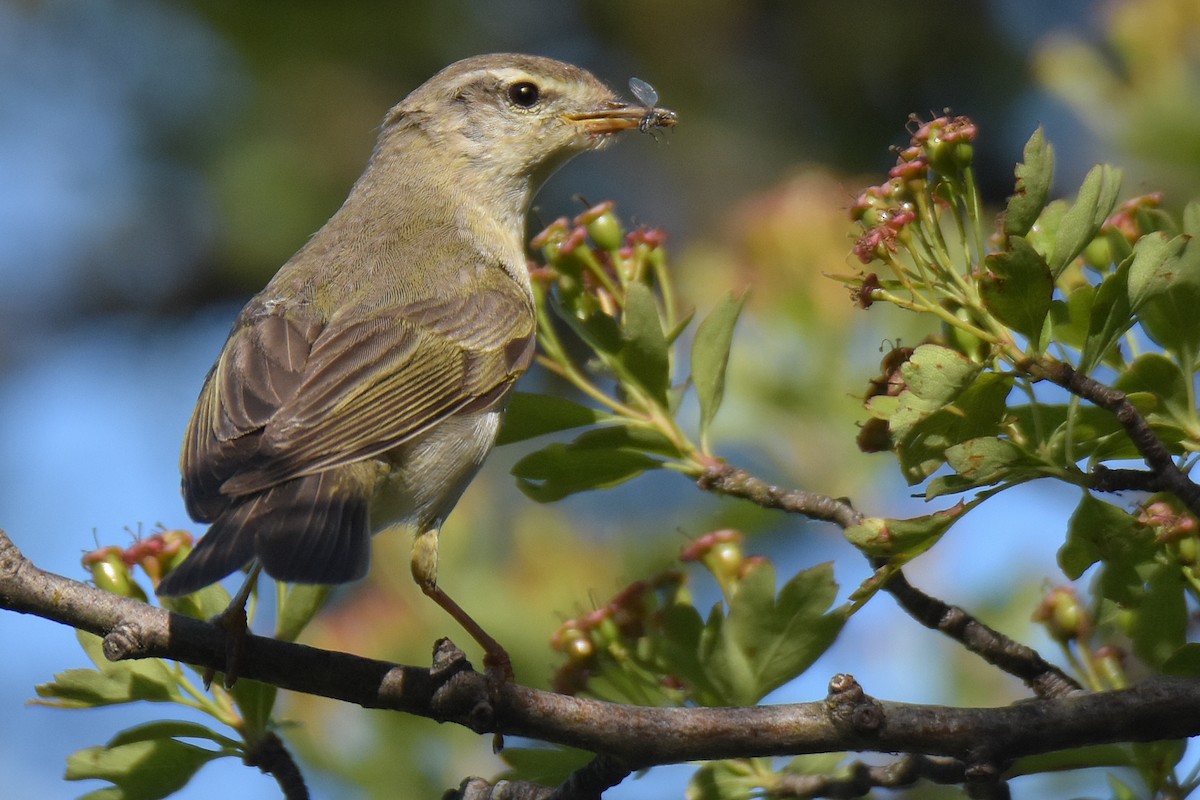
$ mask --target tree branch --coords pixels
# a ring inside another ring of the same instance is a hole
[[[745,708],[667,708],[624,706],[539,691],[513,684],[496,685],[472,670],[456,647],[443,642],[431,670],[405,666],[249,635],[243,665],[243,678],[374,708],[391,709],[463,725],[477,731],[529,737],[605,754],[626,771],[685,761],[846,751],[895,752],[957,759],[965,763],[968,786],[993,786],[1005,767],[1016,757],[1093,744],[1177,739],[1200,734],[1200,681],[1155,677],[1128,689],[1092,694],[1081,692],[1026,701],[1000,708],[953,708],[882,701],[870,697],[848,676],[836,676],[824,701]],[[37,569],[0,530],[0,607],[49,619],[104,636],[104,653],[112,660],[134,657],[160,657],[221,669],[225,658],[221,632],[214,626]]]
[[[1168,449],[1155,433],[1148,422],[1122,392],[1107,386],[1084,374],[1078,372],[1070,364],[1047,358],[1030,366],[1031,372],[1047,379],[1079,397],[1089,401],[1113,414],[1149,467],[1158,477],[1157,485],[1163,490],[1172,492],[1185,504],[1194,515],[1200,516],[1200,487],[1178,468]]]
[[[882,589],[892,595],[903,609],[924,626],[943,633],[961,643],[968,650],[980,656],[989,663],[1019,678],[1040,697],[1054,697],[1080,690],[1080,685],[1056,667],[1043,659],[1035,650],[1008,637],[980,622],[964,610],[926,594],[911,585],[898,569],[884,584]],[[878,569],[886,564],[886,560],[876,560],[873,565]]]
[[[766,482],[744,470],[722,462],[709,467],[697,482],[699,487],[704,490],[746,499],[764,508],[770,508],[803,515],[813,519],[832,522],[844,529],[860,523],[864,516],[853,508],[848,501],[797,489],[784,489]]]
[[[1059,669],[1048,663],[1035,651],[980,622],[964,610],[927,595],[913,587],[898,570],[881,588],[893,596],[904,610],[926,627],[942,632],[993,665],[1023,680],[1038,696],[1049,697],[1080,689],[1079,685]],[[862,522],[864,515],[854,509],[848,501],[799,490],[785,490],[765,482],[742,469],[722,463],[711,467],[697,483],[702,489],[749,500],[763,507],[777,509],[835,523],[844,529]],[[871,564],[877,570],[886,564],[886,560],[878,559]]]

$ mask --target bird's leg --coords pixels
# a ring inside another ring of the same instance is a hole
[[[510,657],[502,645],[482,628],[464,609],[437,585],[438,539],[438,529],[420,532],[414,540],[411,565],[413,577],[424,593],[450,615],[484,649],[484,664],[488,676],[501,682],[512,682],[514,678]]]
[[[255,586],[261,570],[261,564],[255,561],[239,589],[225,609],[210,620],[221,628],[225,635],[225,658],[224,685],[227,689],[233,687],[238,679],[248,631],[248,622],[246,610],[248,599]],[[210,668],[204,672],[203,678],[206,689],[210,686],[216,671]]]

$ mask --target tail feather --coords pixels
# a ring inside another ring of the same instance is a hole
[[[160,597],[182,596],[199,590],[246,566],[254,557],[254,539],[252,531],[245,528],[246,517],[250,517],[259,498],[251,498],[219,516],[186,559],[161,581],[156,591]]]
[[[161,582],[156,592],[161,596],[177,596],[194,592],[240,569],[257,556],[267,574],[283,582],[333,584],[353,581],[366,575],[370,556],[369,502],[372,485],[360,480],[352,465],[290,480],[240,500],[220,514],[189,556]]]
[[[349,582],[363,577],[369,568],[370,548],[368,506],[369,494],[350,484],[341,468],[286,482],[272,489],[274,505],[279,506],[255,532],[256,553],[268,574],[281,581],[299,583],[333,584]]]

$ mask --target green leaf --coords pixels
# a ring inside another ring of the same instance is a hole
[[[982,367],[949,348],[935,345],[920,345],[900,370],[907,387],[897,397],[877,396],[868,401],[867,408],[874,415],[887,421],[903,472],[910,484],[919,483],[939,468],[944,461],[946,449],[955,444],[981,436],[997,435],[1005,411],[1007,398],[1011,388],[1011,378],[993,373],[980,374]]]
[[[1072,288],[1064,300],[1052,300],[1049,315],[1051,321],[1050,340],[1081,351],[1086,343],[1091,311],[1098,289],[1088,283]]]
[[[844,535],[847,540],[869,557],[886,557],[906,562],[929,549],[968,508],[964,503],[960,502],[953,507],[927,515],[906,519],[866,518],[860,523],[846,529]]]
[[[1049,465],[1011,440],[997,437],[977,437],[949,447],[945,450],[946,463],[956,471],[956,475],[942,476],[931,482],[926,492],[926,500],[947,494],[1002,483],[1013,485],[1040,477],[1054,470]]]
[[[1145,583],[1145,593],[1135,611],[1130,631],[1136,655],[1151,668],[1158,669],[1184,645],[1187,633],[1188,617],[1185,595],[1185,584],[1178,565],[1168,564],[1155,564]]]
[[[1182,215],[1182,233],[1193,238],[1200,237],[1200,200],[1191,200],[1184,208]]]
[[[102,654],[102,638],[89,633],[76,631],[77,638],[98,669],[70,669],[56,674],[53,682],[35,686],[38,696],[45,699],[41,704],[67,708],[86,708],[126,703],[142,700],[153,702],[176,702],[182,700],[176,672],[161,659],[134,659],[110,663]]]
[[[1005,233],[1010,236],[1025,236],[1033,226],[1047,202],[1053,177],[1054,159],[1053,149],[1045,140],[1042,127],[1039,126],[1025,145],[1022,163],[1017,165],[1015,191],[1008,201],[1004,222]]]
[[[1047,260],[1053,276],[1057,278],[1071,261],[1095,238],[1104,222],[1111,214],[1116,204],[1121,182],[1121,171],[1109,165],[1098,165],[1089,172],[1084,181],[1075,202],[1064,215],[1059,225],[1052,252]]]
[[[1058,563],[1069,579],[1076,580],[1091,566],[1100,561],[1105,562],[1099,586],[1102,594],[1117,603],[1131,605],[1139,600],[1143,583],[1142,570],[1153,563],[1155,552],[1154,535],[1149,529],[1138,524],[1134,517],[1122,509],[1097,499],[1086,491],[1068,523],[1067,540],[1058,552]]]
[[[158,800],[169,796],[185,786],[197,771],[208,762],[224,756],[224,752],[210,750],[169,738],[158,738],[122,744],[88,748],[72,754],[68,759],[65,779],[71,780],[102,779],[115,785],[86,794],[81,800]]]
[[[1142,237],[1137,243],[1129,277],[1129,291],[1132,310],[1150,337],[1158,344],[1175,354],[1190,370],[1200,346],[1200,266],[1200,245],[1193,239],[1183,236],[1168,240],[1161,233]]]
[[[529,748],[507,747],[499,752],[500,757],[511,769],[502,776],[504,780],[512,781],[519,780],[531,782],[546,786],[555,786],[563,783],[576,770],[581,768],[596,757],[590,752],[563,746],[550,746]]]
[[[604,413],[559,396],[514,392],[510,401],[496,442],[497,446],[516,442],[559,431],[596,424],[608,418]]]
[[[708,430],[723,400],[726,369],[731,347],[734,328],[745,302],[746,294],[736,298],[730,292],[698,326],[692,348],[691,357],[692,381],[696,388],[700,409],[700,433],[702,441],[707,442]]]
[[[831,564],[818,565],[796,575],[784,585],[776,596],[774,566],[764,562],[738,582],[736,592],[730,601],[727,617],[715,612],[706,625],[701,644],[701,659],[711,680],[734,705],[753,705],[771,691],[802,673],[833,643],[846,618],[841,610],[829,611],[838,593]]]
[[[295,641],[315,614],[324,606],[333,589],[332,585],[320,584],[283,584],[282,596],[279,601],[279,607],[274,638],[285,641]]]
[[[662,329],[657,302],[649,287],[637,282],[627,285],[624,310],[622,321],[624,343],[619,352],[619,360],[630,377],[660,406],[666,407],[670,368],[667,341]]]
[[[1130,264],[1127,260],[1103,280],[1096,293],[1089,317],[1088,334],[1080,358],[1079,371],[1086,374],[1103,361],[1122,363],[1122,359],[1113,346],[1116,342],[1134,323],[1127,289]]]
[[[1128,747],[1124,745],[1095,745],[1023,757],[1016,760],[1011,768],[1006,771],[1006,777],[1014,777],[1049,772],[1055,772],[1100,767],[1126,767],[1133,766],[1133,759]]]
[[[218,733],[202,724],[183,721],[161,720],[136,726],[120,732],[109,741],[106,746],[108,748],[150,740],[172,738],[192,738],[212,741],[220,747],[240,753],[244,748],[241,742]]]
[[[662,467],[661,461],[646,454],[636,443],[643,443],[645,447],[662,446],[661,436],[657,442],[645,433],[619,426],[586,433],[570,444],[554,443],[521,459],[512,469],[522,493],[539,502],[551,502],[577,492],[611,487],[637,476],[645,471]]]
[[[1009,240],[1009,250],[987,256],[985,262],[986,269],[979,282],[980,293],[985,306],[999,321],[1011,329],[1029,338],[1033,350],[1039,350],[1039,338],[1051,304],[1054,284],[1049,268],[1034,248],[1021,236],[1012,236]]]
[[[1162,665],[1161,669],[1164,674],[1181,677],[1200,678],[1200,643],[1186,643],[1176,650]]]
[[[1139,405],[1139,409],[1152,424],[1167,420],[1182,426],[1191,425],[1193,412],[1187,387],[1188,377],[1179,365],[1160,353],[1146,353],[1134,360],[1114,381],[1113,387],[1129,395],[1143,394],[1152,396],[1155,400],[1154,406]]]
[[[546,302],[559,318],[563,320],[586,345],[598,354],[613,356],[622,348],[623,339],[620,327],[612,316],[597,310],[582,316],[577,315],[567,308],[555,297],[551,296]]]

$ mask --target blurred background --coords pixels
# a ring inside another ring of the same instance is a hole
[[[848,209],[859,188],[882,181],[911,112],[929,116],[948,107],[979,122],[978,160],[989,201],[1003,202],[1024,141],[1040,123],[1058,150],[1058,184],[1069,193],[1095,161],[1111,160],[1126,169],[1125,194],[1160,189],[1175,207],[1193,196],[1200,172],[1200,5],[1193,0],[931,0],[918,4],[800,0],[507,0],[238,2],[223,0],[0,0],[0,525],[40,567],[82,579],[81,553],[165,526],[191,528],[178,494],[177,450],[196,395],[238,309],[338,206],[365,163],[385,111],[438,69],[467,54],[511,50],[562,58],[586,66],[622,92],[631,75],[652,82],[681,125],[659,137],[629,136],[604,154],[580,157],[556,176],[535,202],[542,222],[609,198],[626,219],[664,227],[679,285],[702,312],[728,289],[753,288],[735,343],[728,399],[715,431],[720,453],[774,482],[852,498],[861,510],[895,516],[925,512],[884,456],[862,456],[853,445],[865,382],[896,338],[912,345],[925,334],[899,314],[858,312],[828,274],[853,270]],[[540,507],[520,495],[507,471],[524,450],[499,449],[444,530],[442,584],[512,651],[521,681],[546,686],[556,660],[547,643],[559,621],[602,603],[626,584],[668,566],[686,542],[717,527],[736,526],[752,534],[746,549],[775,559],[782,574],[832,559],[845,592],[867,576],[865,562],[832,531],[705,496],[676,475],[650,476],[611,491]],[[435,797],[468,775],[493,776],[503,769],[485,738],[460,729],[310,698],[285,699],[288,733],[318,798]],[[910,570],[911,580],[1061,660],[1028,620],[1042,593],[1061,577],[1054,563],[1071,497],[1035,483],[987,505]],[[0,613],[0,770],[8,798],[67,798],[100,786],[61,781],[66,756],[164,712],[152,706],[72,712],[25,705],[55,671],[87,665],[71,629]],[[851,671],[877,697],[916,702],[1003,704],[1022,696],[1022,689],[920,627],[881,596],[851,621],[835,649],[771,701],[818,700],[831,674]],[[425,665],[437,636],[464,637],[409,580],[407,541],[377,541],[371,578],[341,591],[304,640],[379,658]],[[206,766],[179,798],[277,798],[273,782],[229,759]],[[659,768],[610,792],[613,799],[681,797],[690,768]],[[1013,784],[1018,798],[1106,793],[1103,774]],[[927,786],[905,796],[956,796]],[[522,385],[528,391],[547,385],[535,372]]]

